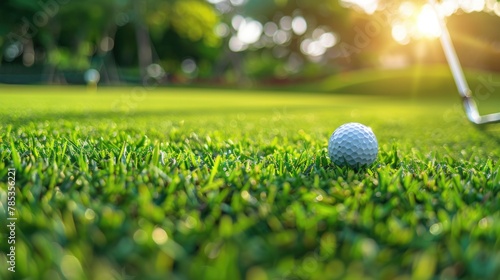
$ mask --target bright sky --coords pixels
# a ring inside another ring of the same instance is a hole
[[[433,38],[441,35],[436,13],[431,5],[427,4],[423,6],[417,6],[412,2],[408,1],[401,3],[399,9],[400,19],[393,22],[392,31],[392,35],[394,40],[402,44],[407,44],[413,38],[417,39],[424,38]],[[443,0],[436,4],[436,8],[439,13],[444,16],[449,16],[457,12],[459,9],[466,13],[485,11],[500,16],[500,3],[496,0]],[[379,0],[340,0],[341,4],[348,7],[354,6],[359,8],[369,14],[374,13],[379,7]]]
[[[264,22],[260,22],[256,19],[245,17],[236,13],[229,24],[223,23],[219,24],[215,31],[219,37],[229,37],[229,48],[235,52],[245,51],[250,48],[276,47],[278,57],[280,53],[280,46],[287,46],[295,36],[300,36],[300,51],[313,61],[318,60],[331,48],[337,45],[341,40],[335,32],[324,26],[313,27],[309,24],[308,19],[303,17],[299,12],[291,15],[283,15],[279,20]],[[414,40],[439,38],[441,32],[437,16],[440,15],[446,17],[455,13],[459,10],[466,13],[483,11],[500,16],[500,3],[496,0],[441,0],[433,6],[429,4],[421,5],[412,1],[404,1],[399,4],[398,13],[392,20],[392,28],[391,33],[394,40],[399,43],[405,45]],[[343,7],[357,9],[368,14],[373,14],[383,8],[382,1],[378,0],[338,0]],[[216,6],[221,13],[229,12],[226,7],[238,7],[246,4],[249,0],[206,0]]]

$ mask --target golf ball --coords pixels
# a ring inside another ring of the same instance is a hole
[[[329,140],[328,147],[328,152],[331,160],[334,164],[342,166],[358,167],[368,165],[374,162],[377,156],[378,150],[378,142],[371,128],[359,123],[348,123],[343,125],[342,125],[334,131]]]

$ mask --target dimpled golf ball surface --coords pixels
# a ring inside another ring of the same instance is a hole
[[[348,123],[341,126],[334,131],[330,138],[328,146],[328,150],[330,158],[335,165],[343,166],[358,167],[368,165],[374,162],[377,156],[378,150],[378,142],[370,127],[357,123]]]

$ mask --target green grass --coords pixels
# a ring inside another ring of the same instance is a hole
[[[6,206],[7,168],[16,168],[17,203],[16,274],[10,273],[2,264],[1,279],[388,279],[495,279],[500,273],[500,192],[499,129],[494,127],[480,130],[468,123],[462,112],[458,98],[397,98],[393,96],[311,93],[261,92],[220,90],[160,89],[140,91],[129,88],[104,88],[92,94],[84,88],[54,87],[3,87],[0,96],[0,203]],[[327,153],[327,139],[336,127],[352,120],[372,126],[381,147],[377,161],[366,169],[352,170],[331,165]],[[5,265],[7,249],[5,225],[1,227],[0,262]],[[500,103],[496,101],[484,104],[496,109]],[[1,220],[6,221],[7,213],[0,209]]]

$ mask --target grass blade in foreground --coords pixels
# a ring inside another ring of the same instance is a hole
[[[17,190],[16,273],[0,269],[0,279],[17,279],[29,277],[35,279],[326,279],[494,279],[500,272],[499,243],[500,223],[499,204],[500,172],[498,131],[481,132],[468,125],[462,113],[451,100],[400,99],[377,96],[347,95],[264,93],[170,89],[152,91],[133,107],[116,107],[116,102],[123,99],[129,89],[105,89],[92,96],[76,88],[55,88],[5,87],[1,96],[4,101],[0,106],[0,202],[6,203],[7,168],[16,168]],[[327,141],[334,128],[352,120],[373,127],[380,145],[378,160],[366,170],[355,171],[331,165],[327,153]],[[1,242],[0,262],[7,263],[8,243]],[[44,95],[28,93],[34,90],[48,90]],[[6,232],[1,230],[2,240],[6,240]],[[3,221],[8,213],[0,211]]]

